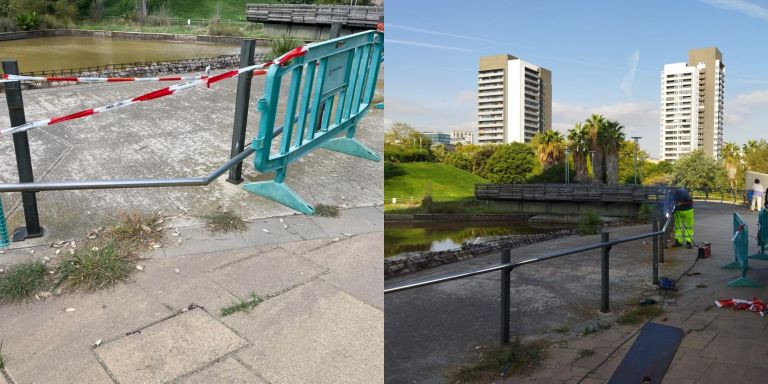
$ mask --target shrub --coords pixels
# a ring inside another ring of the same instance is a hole
[[[17,21],[18,25],[21,29],[26,31],[38,29],[39,25],[39,18],[37,12],[33,12],[21,14],[17,15]]]
[[[19,27],[17,22],[14,20],[8,17],[0,17],[0,32],[14,32],[19,31]]]
[[[272,38],[270,43],[271,49],[268,55],[269,60],[276,58],[293,49],[303,44],[298,40],[286,35],[283,35],[275,38]]]
[[[602,226],[602,222],[601,217],[594,213],[589,213],[581,217],[578,227],[578,231],[582,236],[587,235],[592,235],[597,234],[600,230]]]
[[[238,26],[234,25],[230,25],[222,24],[216,22],[210,24],[208,30],[208,34],[216,36],[231,36],[235,37],[239,36],[243,36],[243,32]]]
[[[39,29],[64,29],[69,26],[67,22],[60,19],[55,16],[46,14],[40,16]]]
[[[481,176],[485,177],[494,183],[521,183],[525,182],[528,175],[533,169],[536,161],[533,149],[529,145],[522,143],[513,143],[500,146],[486,162],[484,171]]]
[[[435,207],[433,199],[431,195],[427,195],[423,197],[421,205],[424,211],[428,213],[433,213]]]

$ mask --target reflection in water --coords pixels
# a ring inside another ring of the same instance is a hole
[[[0,50],[3,58],[12,58],[18,61],[21,72],[30,72],[46,70],[91,67],[108,64],[199,58],[235,54],[239,52],[239,45],[187,42],[115,39],[83,37],[44,37],[0,42]],[[267,49],[257,46],[257,53]]]
[[[459,248],[464,241],[471,241],[480,237],[530,234],[548,232],[564,228],[561,226],[543,226],[532,227],[524,221],[512,222],[458,223],[419,223],[417,227],[411,224],[385,224],[385,257],[391,256],[406,252],[425,251],[439,251]]]

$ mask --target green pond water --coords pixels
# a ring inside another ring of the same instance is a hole
[[[222,55],[238,54],[240,49],[238,45],[224,44],[168,41],[132,40],[85,37],[44,37],[0,42],[0,58],[18,60],[20,72],[32,72],[45,70],[90,67],[109,64],[211,57]],[[257,52],[262,52],[267,49],[257,47]]]
[[[531,226],[524,221],[516,222],[453,223],[403,224],[385,224],[385,257],[389,257],[400,253],[422,251],[439,251],[459,248],[463,242],[467,241],[471,242],[481,237],[533,234],[549,232],[568,227],[569,226]]]

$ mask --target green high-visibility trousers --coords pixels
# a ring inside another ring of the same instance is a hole
[[[685,242],[689,242],[693,243],[694,231],[694,212],[693,208],[688,210],[680,211],[674,211],[675,238],[679,243],[684,244]]]

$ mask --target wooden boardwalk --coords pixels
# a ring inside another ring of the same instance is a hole
[[[352,6],[330,5],[305,5],[259,4],[247,4],[246,13],[247,20],[252,22],[286,24],[319,25],[323,26],[338,22],[347,27],[375,29],[384,13],[383,6]]]
[[[572,184],[477,184],[475,188],[475,197],[479,200],[516,200],[539,201],[605,202],[642,203],[648,202],[663,201],[668,191],[669,187],[631,185]]]

